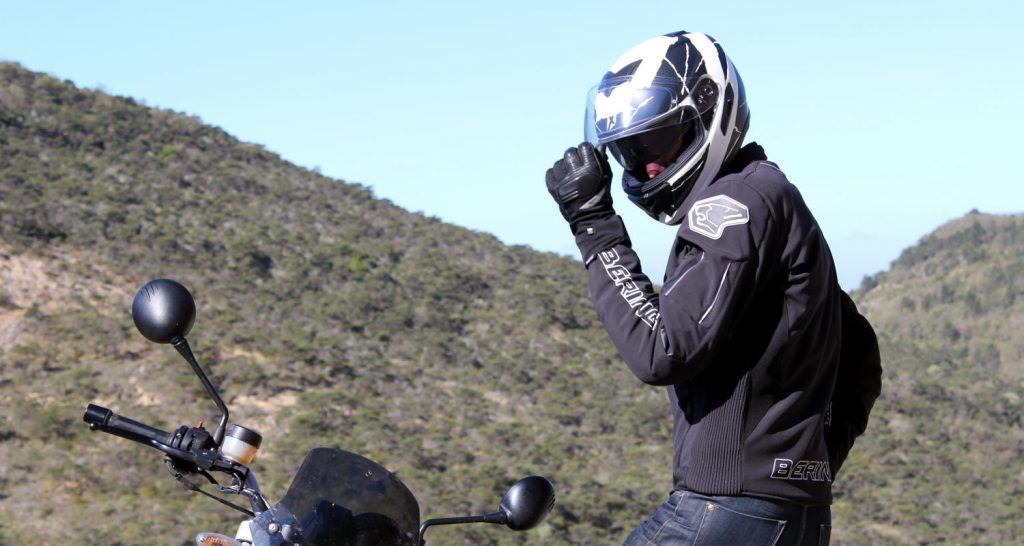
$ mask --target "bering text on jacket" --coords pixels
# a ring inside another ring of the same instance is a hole
[[[650,302],[645,294],[633,280],[630,271],[619,263],[620,257],[615,248],[599,253],[599,258],[609,277],[620,290],[620,295],[634,312],[638,318],[653,330],[656,326],[660,316],[658,309]]]

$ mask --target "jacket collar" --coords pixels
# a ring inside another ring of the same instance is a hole
[[[723,167],[717,178],[720,178],[730,174],[739,173],[750,164],[756,161],[761,161],[768,160],[763,148],[756,141],[743,146],[729,163]]]

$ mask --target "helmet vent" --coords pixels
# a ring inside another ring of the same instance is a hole
[[[729,84],[726,88],[723,108],[724,108],[720,130],[723,136],[727,134],[727,129],[730,124],[733,112],[734,92],[733,85]]]

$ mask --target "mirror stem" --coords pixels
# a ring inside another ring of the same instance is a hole
[[[483,523],[506,524],[508,520],[508,515],[504,512],[500,511],[484,515],[428,519],[422,523],[419,529],[418,543],[423,544],[423,537],[426,530],[429,526],[470,523]]]
[[[222,443],[229,414],[227,407],[206,374],[202,369],[196,359],[187,341],[183,336],[175,339],[171,342],[175,349],[188,361],[196,375],[198,375],[205,388],[213,399],[221,413],[219,424],[213,435],[213,439],[218,448]]]

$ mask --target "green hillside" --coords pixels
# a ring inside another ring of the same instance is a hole
[[[280,497],[308,447],[327,443],[365,454],[398,472],[420,499],[424,517],[495,510],[501,494],[516,478],[535,473],[549,475],[557,484],[558,510],[543,529],[519,535],[478,526],[433,531],[441,544],[612,543],[670,487],[663,394],[633,382],[595,322],[581,265],[565,258],[501,244],[494,238],[402,210],[372,196],[370,190],[295,167],[256,145],[245,144],[190,117],[90,91],[9,64],[0,66],[0,208],[3,366],[0,382],[0,510],[5,540],[20,544],[39,534],[49,543],[136,544],[153,535],[159,543],[188,543],[203,528],[233,532],[239,518],[206,499],[191,497],[166,475],[158,454],[112,437],[88,433],[80,417],[92,400],[165,429],[216,415],[198,382],[172,349],[147,343],[134,331],[128,311],[136,287],[153,277],[174,277],[193,290],[200,308],[191,343],[233,409],[233,420],[255,427],[267,437],[256,465],[269,496]],[[633,470],[622,470],[622,460],[651,461]]]
[[[862,523],[840,531],[857,543],[958,544],[1018,544],[1024,536],[1024,432],[1021,417],[1024,380],[1024,216],[995,216],[973,213],[943,226],[901,254],[890,270],[865,280],[857,294],[861,309],[872,321],[880,337],[886,381],[869,429],[853,456],[858,465],[842,471],[837,515]]]
[[[265,440],[255,467],[270,498],[280,497],[308,447],[325,444],[363,453],[397,472],[420,500],[423,517],[491,511],[508,485],[525,474],[545,474],[555,482],[559,501],[546,525],[525,534],[481,526],[441,528],[429,534],[433,544],[619,544],[629,530],[666,497],[670,484],[669,418],[662,391],[640,385],[619,361],[595,317],[579,262],[517,246],[393,206],[367,189],[293,166],[258,145],[245,144],[193,117],[150,107],[0,63],[0,544],[189,544],[200,529],[232,534],[240,517],[210,501],[187,493],[166,475],[158,453],[111,436],[89,433],[80,416],[89,401],[167,429],[216,415],[197,380],[171,348],[147,343],[134,331],[128,311],[135,289],[152,277],[173,277],[193,290],[200,310],[189,341],[232,407],[232,420],[260,430]],[[1023,337],[1020,332],[1024,219],[970,215],[908,250],[890,271],[868,281],[856,297],[882,337],[887,382],[870,430],[838,477],[834,543],[1007,543],[1024,536],[1020,521],[1024,439],[1020,417]]]

